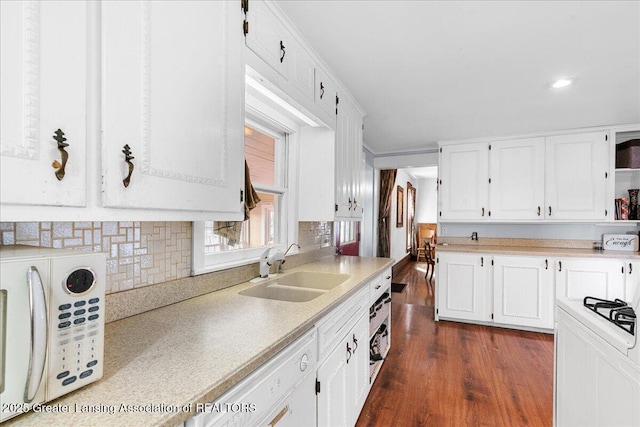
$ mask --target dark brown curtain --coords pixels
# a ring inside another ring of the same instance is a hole
[[[397,174],[397,169],[380,170],[380,196],[378,218],[378,240],[377,257],[390,257],[390,220],[392,200],[391,198],[394,189],[395,181]]]

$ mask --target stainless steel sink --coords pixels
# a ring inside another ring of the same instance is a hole
[[[241,295],[282,301],[299,302],[306,302],[314,299],[334,288],[344,282],[352,276],[344,274],[309,272],[296,272],[270,280],[238,293]]]

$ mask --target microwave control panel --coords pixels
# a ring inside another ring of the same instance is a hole
[[[104,354],[105,289],[104,283],[105,279],[100,265],[91,265],[92,258],[88,257],[83,263],[72,266],[57,266],[61,274],[56,274],[56,262],[65,260],[54,260],[49,309],[49,328],[50,332],[47,377],[48,375],[47,400],[53,399],[99,379],[103,376]]]

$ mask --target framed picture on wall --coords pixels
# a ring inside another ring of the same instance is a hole
[[[398,185],[397,188],[397,213],[396,211],[397,216],[396,227],[399,228],[403,227],[404,207],[404,188]]]

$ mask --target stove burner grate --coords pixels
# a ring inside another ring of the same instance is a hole
[[[635,335],[635,327],[637,318],[633,308],[628,305],[625,301],[618,299],[612,301],[588,296],[584,298],[583,305],[608,321],[621,328],[632,335]]]

